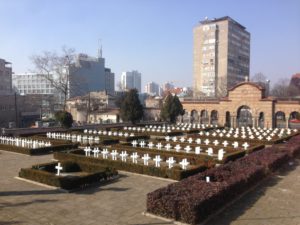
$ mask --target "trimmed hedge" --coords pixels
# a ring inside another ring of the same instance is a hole
[[[61,163],[63,168],[63,172],[86,172],[89,174],[77,176],[56,176],[55,174],[56,172],[55,167],[58,163],[54,162],[43,164],[35,165],[30,168],[22,168],[19,173],[19,177],[20,177],[38,182],[68,190],[76,190],[81,189],[90,185],[97,182],[109,179],[117,174],[117,170],[110,168],[97,164],[91,164],[83,163],[68,161],[62,161]]]
[[[65,144],[54,146],[45,147],[41,148],[32,149],[9,145],[0,144],[0,149],[6,151],[15,152],[23,154],[32,155],[39,155],[48,154],[53,152],[62,151],[73,149],[76,149],[78,146],[78,144]]]
[[[253,185],[257,183],[264,177],[278,168],[291,159],[291,156],[300,151],[300,137],[295,137],[284,147],[279,148],[275,146],[258,151],[253,153],[248,156],[226,164],[219,167],[210,169],[198,174],[185,179],[180,182],[168,185],[167,187],[162,188],[147,194],[147,211],[151,213],[181,221],[191,224],[197,224],[201,222],[214,212],[222,207],[227,203],[250,188]],[[211,181],[208,184],[205,180],[208,175]],[[294,145],[293,151],[289,149],[289,145]]]
[[[118,169],[116,170],[121,170],[136,173],[159,177],[168,178],[176,180],[181,180],[187,177],[198,173],[203,171],[208,168],[203,164],[198,165],[194,166],[187,170],[182,170],[180,167],[176,166],[169,170],[167,167],[159,167],[159,168],[152,166],[147,166],[140,164],[136,164],[132,163],[128,160],[127,162],[123,162],[119,160],[101,159],[103,158],[85,157],[83,150],[74,150],[67,153],[58,152],[54,153],[54,158],[58,160],[71,160],[75,162],[82,162],[98,164],[104,165],[108,167],[112,167]]]

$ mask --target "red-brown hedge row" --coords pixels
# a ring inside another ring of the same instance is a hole
[[[264,177],[271,172],[277,169],[283,164],[290,160],[293,155],[300,153],[300,137],[298,136],[290,139],[287,144],[279,147],[273,146],[253,153],[248,156],[215,168],[210,169],[196,175],[192,176],[177,183],[171,184],[166,187],[157,190],[147,195],[147,211],[154,214],[191,224],[197,224],[203,221],[211,214],[222,207],[227,203],[250,188],[253,185],[257,183]],[[211,181],[208,184],[205,180],[208,175]]]

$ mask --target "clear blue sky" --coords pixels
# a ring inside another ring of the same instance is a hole
[[[192,30],[195,25],[206,16],[210,18],[226,16],[230,16],[246,27],[251,34],[251,56],[250,75],[260,72],[264,73],[273,83],[282,78],[288,78],[293,74],[300,71],[300,0],[258,0],[244,1],[232,0],[220,1],[182,0],[95,0],[0,0],[0,19],[1,23],[0,42],[0,57],[12,62],[14,72],[25,72],[32,68],[29,57],[34,54],[38,54],[45,50],[58,50],[64,45],[75,48],[77,52],[85,53],[96,56],[98,43],[98,38],[102,39],[104,57],[106,58],[106,65],[112,69],[118,80],[122,71],[135,69],[141,71],[143,84],[150,81],[162,82],[175,80],[177,85],[191,85],[193,76],[192,69]]]

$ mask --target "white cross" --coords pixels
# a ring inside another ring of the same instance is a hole
[[[142,148],[147,144],[143,141],[141,141],[140,144],[140,145]]]
[[[172,139],[174,143],[175,142],[177,141],[177,137],[173,137]]]
[[[272,139],[269,135],[266,139],[269,141],[272,140]]]
[[[85,156],[90,156],[91,149],[89,148],[91,147],[87,147],[83,150],[85,151]]]
[[[135,152],[131,154],[133,155],[129,156],[132,158],[132,162],[135,163],[137,163],[137,158],[139,157],[137,153],[138,152]]]
[[[190,137],[188,140],[189,143],[192,143],[193,141],[194,140]]]
[[[60,175],[60,171],[64,168],[61,167],[61,163],[59,162],[57,166],[54,167],[58,170],[57,171],[56,175],[59,176]]]
[[[220,141],[216,140],[213,142],[216,147],[219,143],[219,142]]]
[[[239,145],[237,141],[236,141],[232,144],[234,148],[238,148],[238,144]]]
[[[227,147],[228,143],[226,140],[222,143],[225,148]]]
[[[95,147],[93,151],[92,151],[94,155],[94,157],[98,157],[99,155],[99,148],[97,147],[96,149]]]
[[[187,153],[191,150],[191,147],[189,145],[184,148],[185,149]]]
[[[178,143],[175,148],[176,151],[178,152],[181,148],[181,147]]]
[[[182,136],[180,139],[181,142],[184,142],[185,140],[184,136],[183,138]]]
[[[246,142],[242,145],[244,148],[244,150],[248,150],[247,149],[249,146],[250,145]]]
[[[169,157],[167,161],[166,161],[168,164],[168,168],[170,169],[174,166],[172,165],[176,163],[176,162],[173,157]]]
[[[111,156],[112,154],[112,160],[117,160],[117,156],[118,154],[117,150],[112,150]]]
[[[157,149],[161,149],[162,148],[162,144],[160,143],[159,143],[156,145]]]
[[[151,142],[149,142],[148,146],[149,148],[153,148],[154,144]]]
[[[143,164],[148,166],[148,161],[152,158],[148,156],[150,155],[148,154],[144,154],[144,156],[142,158],[144,162],[145,163]]]
[[[135,140],[131,142],[132,146],[135,147],[136,147],[138,143],[137,142],[136,140]]]
[[[165,147],[167,150],[170,150],[172,146],[168,143]]]
[[[106,159],[107,159],[107,157],[109,153],[110,152],[106,149],[105,148],[102,152],[103,158]]]
[[[201,139],[199,137],[197,140],[196,138],[196,143],[199,144],[201,144]]]
[[[201,148],[202,147],[198,146],[196,147],[195,148],[195,154],[200,154],[201,150]]]
[[[221,161],[223,160],[224,154],[224,150],[222,149],[221,148],[218,152],[218,160]]]
[[[260,140],[264,139],[263,138],[261,135],[257,138]]]
[[[155,162],[155,167],[160,167],[160,163],[162,160],[160,157],[160,155],[156,155],[154,159],[153,159]]]
[[[126,161],[128,155],[126,151],[122,151],[120,155],[121,157],[121,161],[127,162]]]
[[[210,142],[207,138],[204,142],[207,146]]]
[[[208,148],[207,152],[210,157],[213,153],[213,149],[212,148]]]
[[[171,139],[170,138],[169,136],[166,136],[165,139],[167,142]]]
[[[179,163],[181,165],[182,169],[186,170],[188,165],[189,165],[189,163],[186,158],[185,159],[181,159],[183,160]]]

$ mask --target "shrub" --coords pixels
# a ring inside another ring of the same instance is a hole
[[[210,169],[173,184],[147,194],[147,211],[151,213],[192,224],[198,224],[215,211],[222,207],[228,202],[233,200],[233,199],[247,190],[253,185],[257,183],[264,177],[280,167],[290,159],[290,153],[288,149],[288,144],[284,148],[279,148],[275,146],[254,152],[248,156],[226,164],[219,167]],[[210,177],[211,182],[205,183],[206,175]],[[300,140],[295,138],[290,140],[291,143]],[[298,144],[298,150],[300,145]]]
[[[66,128],[70,128],[72,126],[73,120],[72,114],[68,113],[70,112],[62,111],[58,111],[60,112],[56,112],[55,117],[55,118],[62,126],[62,127]]]
[[[113,176],[117,175],[117,171],[115,169],[103,166],[104,165],[94,164],[82,163],[70,161],[62,161],[63,172],[79,172],[83,171],[89,174],[78,176],[56,176],[55,173],[56,173],[55,166],[58,164],[55,162],[48,163],[35,165],[30,168],[22,168],[19,173],[19,176],[23,178],[28,179],[53,186],[59,187],[68,190],[75,190],[83,188],[94,183],[102,180],[106,180]]]

